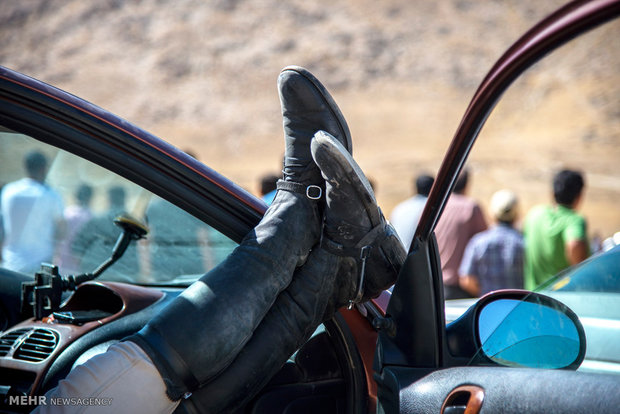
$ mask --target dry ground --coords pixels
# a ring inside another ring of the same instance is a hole
[[[70,91],[139,125],[183,149],[191,149],[202,161],[254,192],[260,174],[278,170],[282,152],[282,131],[275,80],[280,69],[290,63],[305,66],[318,76],[332,92],[348,120],[353,134],[355,158],[377,185],[378,199],[386,212],[411,193],[411,179],[418,171],[436,172],[444,152],[477,85],[493,62],[520,34],[563,2],[557,0],[451,1],[364,0],[294,1],[106,0],[18,0],[0,2],[0,63]],[[515,189],[521,197],[523,210],[550,199],[550,180],[555,169],[567,166],[585,170],[588,188],[582,210],[588,218],[591,232],[607,236],[620,229],[620,175],[618,171],[620,152],[620,22],[613,22],[566,46],[517,82],[490,118],[469,160],[473,178],[470,194],[485,204],[494,190],[504,187]]]

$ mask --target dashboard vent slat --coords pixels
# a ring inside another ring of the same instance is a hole
[[[58,344],[58,334],[51,330],[38,328],[31,332],[14,353],[14,358],[31,362],[39,362],[45,360],[54,350]]]
[[[14,330],[6,333],[0,337],[0,357],[3,357],[7,355],[15,343],[25,334],[29,332],[32,328],[23,328],[21,329]]]

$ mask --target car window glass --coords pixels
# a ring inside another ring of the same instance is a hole
[[[517,79],[500,100],[481,132],[467,161],[470,177],[466,195],[478,201],[491,227],[494,221],[491,199],[497,190],[508,189],[518,196],[519,205],[513,227],[522,235],[527,226],[527,215],[535,210],[542,212],[554,207],[553,176],[564,168],[583,172],[585,182],[584,193],[575,210],[584,217],[587,249],[591,254],[591,260],[571,269],[560,271],[554,269],[536,280],[531,288],[559,300],[576,313],[584,327],[587,340],[586,358],[580,369],[587,371],[620,373],[620,282],[619,251],[603,254],[606,243],[620,228],[620,215],[617,206],[620,201],[620,177],[617,166],[620,155],[620,87],[616,58],[620,43],[608,41],[619,37],[620,22],[615,21],[587,33],[550,54]],[[501,236],[506,239],[504,230],[479,242],[478,248],[469,252],[469,266],[463,268],[490,278],[498,273],[496,269],[501,259],[509,255],[494,242]],[[449,323],[464,312],[476,299],[446,300],[446,319]],[[537,245],[539,252],[554,251],[553,258],[565,255],[566,248],[563,242],[554,245],[550,243]],[[490,290],[527,286],[517,286],[494,284]],[[488,279],[480,283],[482,294],[487,293]],[[557,236],[577,237],[572,231]],[[526,240],[524,255],[528,254]],[[482,252],[489,253],[481,260]]]
[[[52,262],[58,266],[62,275],[92,272],[110,256],[121,229],[112,222],[118,215],[128,215],[146,224],[150,230],[146,239],[132,243],[121,259],[104,272],[100,279],[145,284],[174,284],[187,285],[220,262],[237,245],[233,241],[178,207],[120,176],[75,155],[40,142],[28,136],[5,131],[0,133],[0,166],[2,237],[2,267],[31,275],[39,269],[41,262]]]

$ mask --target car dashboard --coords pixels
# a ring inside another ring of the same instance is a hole
[[[19,398],[43,392],[51,388],[72,369],[74,365],[105,350],[109,344],[120,340],[125,336],[138,330],[160,306],[150,306],[155,304],[162,305],[176,295],[178,291],[163,292],[159,290],[116,282],[86,282],[78,287],[74,293],[62,306],[59,310],[41,320],[27,319],[4,331],[0,337],[0,400],[8,402],[10,397]]]

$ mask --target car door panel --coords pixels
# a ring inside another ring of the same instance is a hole
[[[399,406],[382,406],[383,412],[398,412],[403,414],[420,413],[439,413],[451,392],[461,386],[473,385],[479,387],[483,393],[483,400],[480,413],[516,413],[533,412],[556,413],[616,413],[620,404],[620,394],[618,390],[620,383],[620,377],[612,374],[605,375],[585,373],[565,370],[546,370],[522,368],[484,367],[457,367],[434,371],[418,380],[419,371],[406,368],[393,367],[386,370],[383,376],[391,376],[393,386],[398,386]],[[452,407],[465,407],[469,396],[465,390],[465,395],[457,396],[452,403]]]

